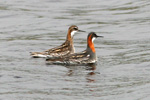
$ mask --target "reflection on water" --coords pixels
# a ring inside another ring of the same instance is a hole
[[[89,64],[85,66],[64,66],[69,69],[69,70],[67,74],[69,76],[73,75],[75,73],[73,72],[80,69],[77,68],[81,68],[86,70],[90,72],[86,74],[89,75],[95,75],[94,69],[95,71],[96,69],[96,65],[98,64],[92,63],[90,64]]]
[[[90,100],[92,99],[97,100],[117,100],[115,99],[124,100],[149,100],[150,86],[150,67],[149,69],[150,61],[150,27],[150,5],[149,0],[98,0],[92,1],[78,0],[74,1],[64,0],[29,0],[31,1],[23,0],[0,0],[0,66],[0,99],[5,100],[13,99],[14,100],[27,99],[34,100],[32,99],[41,100],[56,100],[63,99],[79,100],[83,99]],[[98,64],[89,66],[70,66],[48,65],[45,64],[45,59],[42,58],[36,59],[31,58],[29,52],[36,51],[43,51],[57,46],[65,41],[68,27],[75,24],[80,28],[88,32],[84,34],[76,34],[74,37],[74,41],[76,52],[83,51],[86,47],[86,37],[89,32],[94,31],[99,35],[102,35],[106,38],[94,40],[98,59]]]

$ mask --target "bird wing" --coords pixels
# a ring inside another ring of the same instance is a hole
[[[58,56],[60,56],[70,54],[71,50],[69,49],[73,49],[66,43],[63,43],[63,44],[59,46],[45,51],[46,52],[48,52],[48,55],[53,55],[57,57]]]
[[[45,60],[48,61],[50,63],[56,63],[59,64],[57,63],[62,64],[78,64],[84,62],[86,62],[89,58],[90,54],[89,56],[86,51],[82,51],[84,52],[76,53],[72,54],[68,56],[56,57],[49,57]]]

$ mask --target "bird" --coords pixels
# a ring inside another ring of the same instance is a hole
[[[97,63],[96,51],[95,50],[94,44],[94,40],[99,37],[103,37],[104,36],[99,36],[94,32],[90,32],[87,37],[87,47],[84,51],[77,53],[71,54],[66,56],[58,57],[47,57],[46,60],[46,64],[56,64],[71,65],[82,65],[93,64]]]
[[[77,26],[75,25],[71,25],[68,30],[68,35],[67,33],[66,41],[62,44],[59,46],[46,50],[42,52],[31,52],[31,56],[34,58],[44,58],[48,56],[49,57],[57,57],[71,54],[75,53],[74,43],[73,42],[73,38],[76,32],[86,32],[82,30],[79,30]]]

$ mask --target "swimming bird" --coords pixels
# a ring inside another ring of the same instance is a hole
[[[95,35],[97,34],[94,32],[90,32],[87,37],[87,46],[86,50],[85,50],[81,52],[72,54],[67,56],[57,57],[52,57],[54,58],[50,57],[47,57],[46,59],[46,63],[49,64],[56,64],[71,65],[84,65],[94,63],[98,62],[97,61],[96,53],[94,45],[94,40],[99,37],[104,37],[102,36]]]
[[[73,38],[76,32],[84,32],[86,31],[79,30],[77,26],[75,25],[73,25],[69,27],[68,32],[66,39],[66,41],[61,45],[57,47],[49,49],[45,51],[41,52],[31,52],[31,56],[35,58],[45,57],[49,56],[50,57],[57,57],[71,54],[75,53],[74,45],[73,40]]]

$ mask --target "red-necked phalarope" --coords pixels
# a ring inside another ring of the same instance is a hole
[[[97,61],[96,53],[95,50],[94,43],[93,43],[95,39],[95,38],[100,37],[104,37],[102,36],[97,36],[94,32],[90,32],[88,35],[87,40],[87,46],[86,50],[83,51],[79,53],[75,53],[68,56],[58,57],[53,57],[53,58],[51,57],[47,57],[46,62],[48,64],[58,64],[73,65],[84,65],[92,63],[96,63]]]
[[[86,31],[79,30],[77,26],[75,25],[73,25],[69,27],[67,37],[66,36],[66,41],[61,45],[57,47],[51,49],[41,52],[31,52],[31,56],[35,58],[45,57],[49,56],[50,57],[57,57],[66,55],[73,54],[75,52],[74,47],[73,41],[73,37],[76,32],[84,32]]]

